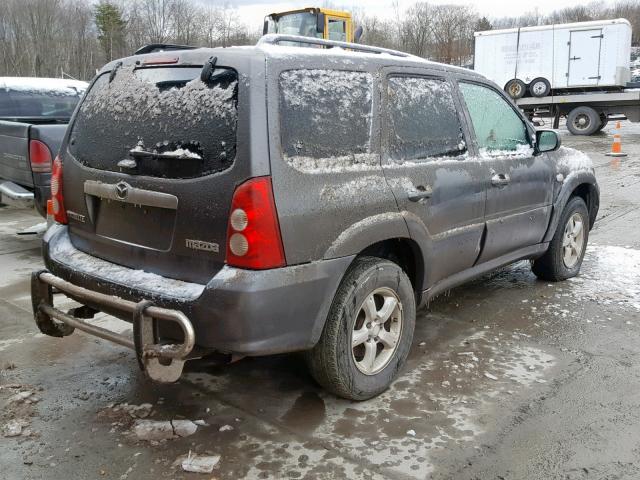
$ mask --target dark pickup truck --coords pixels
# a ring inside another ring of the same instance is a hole
[[[60,79],[19,77],[0,77],[0,203],[30,207],[34,205],[42,216],[46,216],[46,203],[49,196],[52,161],[59,148],[70,118],[77,104],[88,85],[86,82]]]

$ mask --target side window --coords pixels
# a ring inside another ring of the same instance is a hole
[[[389,151],[391,159],[395,161],[418,160],[446,156],[459,156],[467,150],[458,113],[455,104],[451,85],[444,80],[421,77],[409,77],[395,76],[388,79],[388,105]]]
[[[344,20],[329,18],[328,21],[328,39],[336,41],[346,41],[346,24]]]
[[[475,84],[460,82],[460,89],[471,118],[481,155],[486,156],[493,156],[506,153],[523,154],[532,153],[526,127],[523,121],[517,114],[509,103],[498,93],[490,88]]]
[[[294,166],[303,170],[330,167],[347,167],[360,163],[369,163],[369,153],[371,126],[373,78],[371,74],[364,72],[329,70],[290,70],[281,73],[279,81],[280,93],[280,127],[282,148],[285,159]]]

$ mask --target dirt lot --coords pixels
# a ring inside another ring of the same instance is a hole
[[[149,383],[140,373],[131,351],[78,333],[60,340],[39,335],[31,316],[28,273],[41,266],[38,238],[17,236],[16,232],[41,221],[33,212],[0,207],[0,425],[22,433],[0,438],[0,479],[302,478],[441,479],[640,479],[640,241],[640,126],[623,122],[623,147],[630,155],[619,162],[603,155],[611,143],[611,125],[600,135],[583,139],[563,134],[565,145],[582,149],[593,157],[602,192],[601,209],[580,277],[558,285],[537,281],[524,261],[450,292],[419,313],[414,344],[407,367],[389,391],[374,400],[358,403],[335,399],[315,386],[297,355],[245,360],[223,368],[196,363],[178,384],[161,386]],[[131,428],[142,417],[145,421],[198,420],[195,434],[180,437],[179,421],[168,424],[170,440],[139,440]],[[221,456],[212,474],[184,473],[179,461],[189,453]],[[123,330],[129,326],[104,316],[97,321]]]

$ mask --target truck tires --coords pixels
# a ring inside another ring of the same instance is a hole
[[[577,196],[571,198],[566,205],[548,249],[543,256],[533,261],[532,271],[538,278],[549,281],[558,281],[567,279],[575,276],[579,273],[587,245],[589,232],[589,214],[584,200]]]
[[[602,123],[600,116],[592,107],[581,106],[575,108],[568,113],[566,125],[569,131],[574,135],[591,135],[597,132]]]
[[[551,90],[551,86],[549,82],[544,78],[540,77],[533,80],[529,85],[529,90],[530,94],[534,97],[543,97],[548,95]]]
[[[521,80],[517,79],[513,79],[506,83],[504,90],[508,93],[511,98],[516,99],[522,98],[526,92],[526,85]]]
[[[306,361],[312,375],[322,387],[341,397],[352,400],[365,400],[375,396],[387,389],[405,362],[411,346],[414,331],[416,308],[415,298],[411,282],[403,270],[393,262],[375,257],[360,257],[355,260],[339,286],[330,309],[320,340],[312,350],[306,353]]]

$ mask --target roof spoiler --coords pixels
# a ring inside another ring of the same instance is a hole
[[[190,50],[200,48],[200,47],[184,45],[158,43],[154,43],[143,46],[134,52],[135,55],[145,54],[164,51],[185,50]]]
[[[387,54],[400,57],[416,57],[408,53],[390,49],[340,41],[327,40],[310,37],[297,36],[293,35],[271,34],[262,36],[258,41],[257,45],[271,44],[276,45],[282,42],[289,42],[298,43],[302,45],[316,45],[330,47],[338,47],[353,51],[366,53]]]

